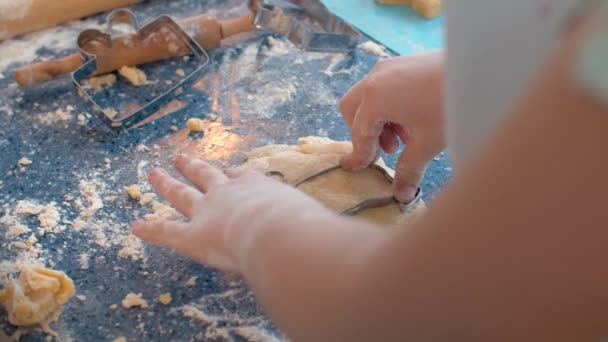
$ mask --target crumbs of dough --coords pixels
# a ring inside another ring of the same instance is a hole
[[[84,253],[79,256],[79,261],[81,269],[85,270],[89,268],[89,255],[85,253]]]
[[[85,198],[88,204],[88,207],[84,208],[80,211],[79,218],[85,221],[89,220],[91,218],[103,207],[103,203],[99,195],[96,190],[96,186],[90,183],[84,181],[80,181],[79,186],[80,190],[82,194]]]
[[[139,201],[139,203],[141,206],[145,206],[151,204],[154,200],[156,198],[156,194],[154,193],[144,193],[141,197]]]
[[[128,80],[132,85],[136,86],[140,86],[145,85],[149,83],[146,75],[142,70],[136,67],[123,66],[118,70],[119,74]]]
[[[118,305],[116,304],[112,304],[111,306],[110,304],[110,308],[113,312],[114,311],[118,309]]]
[[[170,292],[162,294],[159,297],[159,302],[164,305],[169,305],[172,301],[172,297]]]
[[[138,144],[135,149],[138,152],[145,152],[149,151],[149,147],[145,146],[147,145],[142,144]]]
[[[191,132],[200,132],[204,130],[204,121],[198,118],[191,118],[187,120],[186,125]]]
[[[126,191],[128,195],[131,199],[138,200],[141,196],[141,188],[139,185],[135,184],[131,185],[126,188]]]
[[[23,200],[19,201],[18,201],[13,211],[14,214],[20,216],[28,216],[37,215],[41,213],[44,208],[45,207],[29,201]]]
[[[103,110],[104,114],[111,119],[113,119],[118,113],[115,109],[108,107]]]
[[[177,217],[177,213],[175,209],[169,206],[156,201],[152,201],[152,207],[153,213],[144,215],[144,220],[152,222],[158,221],[165,220],[172,220]]]
[[[195,286],[198,277],[196,276],[192,276],[186,281],[185,285],[191,287]]]
[[[127,342],[127,339],[126,338],[121,336],[122,337],[118,337],[112,340],[112,342]]]
[[[18,160],[18,165],[23,166],[29,165],[32,164],[32,160],[29,159],[25,157],[22,158]]]
[[[206,323],[211,323],[215,321],[215,319],[194,306],[190,305],[184,305],[181,309],[182,312],[184,316],[193,319]]]
[[[148,304],[146,300],[144,299],[143,298],[141,293],[137,294],[133,293],[128,293],[122,302],[122,306],[127,309],[134,308],[132,307],[148,308]]]
[[[31,230],[25,226],[21,225],[16,225],[8,228],[6,235],[7,238],[10,238],[22,235],[27,233]]]
[[[183,69],[179,68],[175,70],[175,74],[181,77],[184,77],[185,75],[185,71]]]
[[[141,257],[142,251],[144,246],[140,239],[138,239],[134,234],[130,234],[121,241],[122,249],[118,253],[119,258],[129,258],[133,261],[137,260]]]
[[[387,57],[388,55],[386,52],[385,47],[370,40],[369,40],[357,46],[362,50],[371,53],[380,57]]]
[[[82,295],[77,295],[76,298],[78,301],[82,302],[86,301],[87,297],[86,299],[86,296]]]
[[[85,83],[85,87],[91,89],[95,92],[101,91],[104,87],[108,87],[114,85],[117,80],[117,76],[112,73],[108,74],[89,78]]]
[[[41,227],[46,231],[50,231],[58,225],[60,219],[60,215],[56,207],[54,202],[51,202],[43,209],[38,218]]]

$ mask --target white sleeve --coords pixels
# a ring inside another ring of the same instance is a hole
[[[575,8],[587,1],[583,0],[460,0],[446,2],[447,10],[446,26],[447,38],[447,62],[446,105],[448,144],[448,150],[456,172],[469,160],[475,157],[486,140],[509,112],[531,78],[544,62],[559,38],[566,20]]]

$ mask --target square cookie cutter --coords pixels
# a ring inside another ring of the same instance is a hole
[[[187,87],[193,84],[204,70],[209,60],[207,52],[170,17],[165,15],[158,17],[140,29],[134,13],[127,9],[118,9],[113,11],[108,15],[106,23],[106,33],[96,29],[88,29],[80,33],[77,40],[79,51],[85,61],[83,65],[71,74],[72,80],[79,94],[84,94],[84,98],[110,127],[124,129],[129,128],[141,122],[167,105]],[[109,49],[114,44],[112,33],[116,32],[115,27],[120,24],[129,26],[137,34],[141,41],[145,41],[161,30],[165,29],[172,33],[189,51],[200,63],[194,70],[169,89],[140,108],[130,113],[107,113],[86,90],[85,84],[86,80],[97,72],[97,58],[94,51],[89,51],[87,46],[100,44]]]
[[[348,52],[353,50],[357,47],[361,35],[359,31],[345,21],[335,15],[319,0],[263,0],[257,3],[257,9],[253,24],[259,29],[263,29],[267,31],[280,34],[298,47],[308,51],[319,52]]]

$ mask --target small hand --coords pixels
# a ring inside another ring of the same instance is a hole
[[[379,62],[366,77],[352,88],[341,100],[340,107],[342,114],[351,131],[354,151],[343,159],[342,166],[347,169],[360,169],[366,167],[375,160],[381,147],[386,153],[396,153],[400,139],[407,147],[398,160],[395,181],[395,196],[402,201],[406,202],[413,199],[428,164],[445,146],[443,114],[441,109],[442,59],[441,52],[432,54],[398,57]]]
[[[254,239],[267,227],[284,225],[286,230],[291,220],[303,214],[327,213],[322,205],[293,188],[251,171],[229,171],[225,173],[203,161],[180,155],[175,162],[176,168],[193,186],[187,185],[170,176],[164,169],[152,169],[149,174],[149,180],[154,189],[177,210],[191,220],[187,222],[167,221],[151,222],[137,221],[132,224],[133,233],[146,242],[175,249],[179,253],[196,261],[227,271],[239,271],[242,264]]]

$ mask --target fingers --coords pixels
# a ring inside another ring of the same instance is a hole
[[[342,167],[348,170],[359,170],[368,166],[377,158],[379,150],[379,138],[382,133],[384,127],[384,123],[374,116],[369,114],[373,113],[367,108],[365,99],[364,99],[356,114],[351,132],[353,145],[353,152],[345,156],[341,162]]]
[[[380,145],[385,152],[389,154],[393,154],[397,151],[399,147],[399,143],[397,138],[392,128],[390,123],[385,123],[384,127],[380,136],[379,141]]]
[[[344,119],[348,126],[351,130],[354,118],[363,98],[365,85],[364,86],[365,79],[356,83],[343,97],[340,101],[339,106],[341,112]]]
[[[227,176],[220,170],[201,160],[197,159],[181,154],[176,158],[175,163],[177,170],[189,181],[202,192],[206,192],[214,187],[224,183],[228,180]]]
[[[187,217],[192,217],[194,209],[194,204],[203,196],[200,192],[193,188],[179,181],[171,176],[164,170],[157,168],[150,170],[148,175],[149,181],[153,188],[159,195],[170,203],[174,208]]]
[[[395,175],[395,183],[394,194],[397,199],[403,203],[407,203],[413,200],[428,165],[434,156],[434,154],[429,153],[415,144],[408,144],[405,150],[398,159]]]
[[[190,228],[187,223],[174,221],[161,221],[149,222],[140,220],[134,222],[132,225],[132,232],[139,238],[148,243],[174,249],[178,251],[187,250],[190,239]]]

